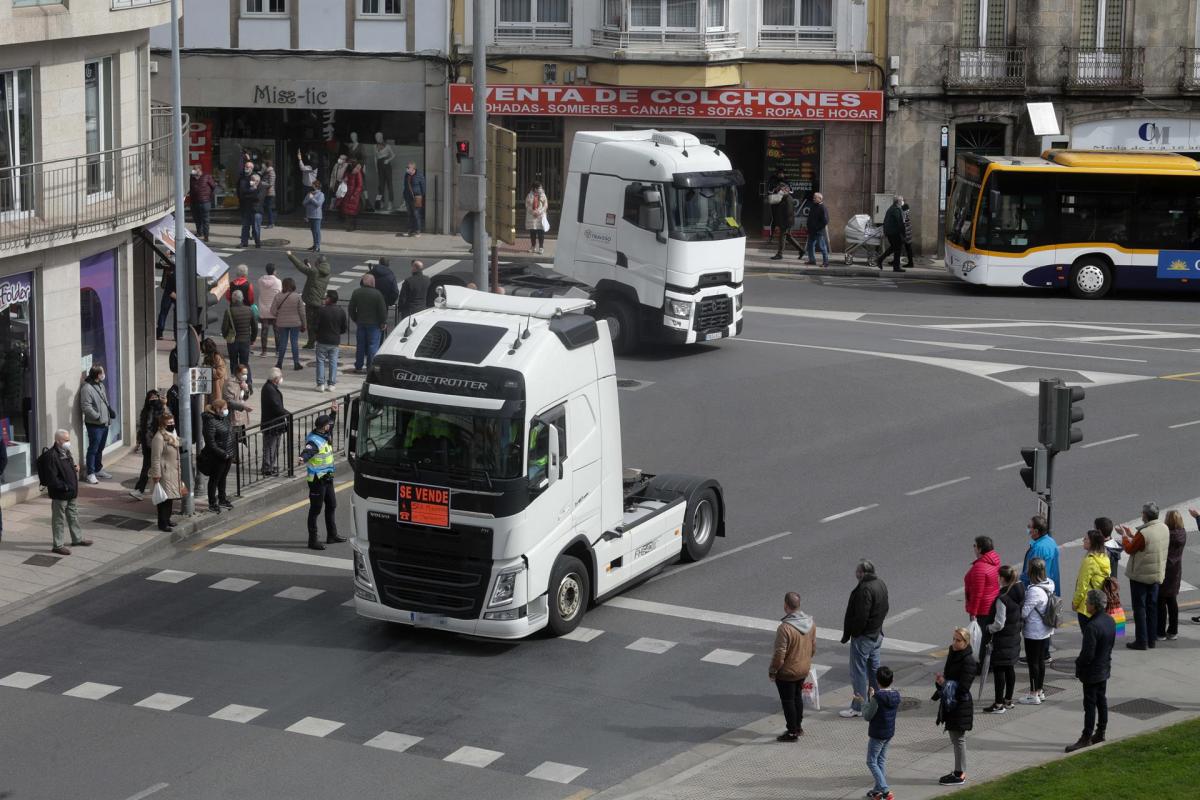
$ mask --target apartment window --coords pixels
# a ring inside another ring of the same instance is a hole
[[[245,0],[245,13],[251,15],[282,15],[287,13],[287,4],[286,0]]]
[[[59,5],[64,5],[64,0],[13,0],[11,5],[15,8],[24,7]]]
[[[768,28],[832,28],[833,20],[833,0],[763,0],[763,27]]]
[[[30,211],[33,207],[33,170],[21,166],[33,163],[34,141],[32,69],[21,69],[0,72],[0,219],[5,215]]]
[[[988,47],[1003,47],[1007,42],[1006,8],[1008,0],[963,0],[960,30],[960,45],[965,48]]]
[[[706,26],[709,31],[726,29],[726,0],[707,0],[707,11]]]
[[[87,190],[90,195],[111,192],[113,187],[113,156],[112,150],[114,137],[112,57],[96,60],[84,63],[85,113],[85,132],[87,159]]]
[[[403,16],[403,10],[404,0],[361,0],[360,13],[363,16]]]
[[[1080,15],[1080,48],[1120,48],[1124,41],[1125,8],[1126,0],[1081,0]]]
[[[569,0],[498,0],[498,21],[501,26],[513,26],[527,27],[531,25],[546,25],[559,26],[569,24]]]

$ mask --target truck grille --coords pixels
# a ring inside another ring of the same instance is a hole
[[[491,571],[491,562],[411,552],[384,555],[372,552],[371,556],[372,568],[381,600],[388,607],[465,619],[477,618],[482,607]]]
[[[727,328],[733,323],[733,302],[730,296],[723,295],[703,299],[697,305],[695,315],[695,327],[698,332],[716,328]]]

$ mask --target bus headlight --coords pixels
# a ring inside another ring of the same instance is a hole
[[[492,607],[512,601],[514,597],[517,578],[523,573],[524,567],[502,573],[497,576],[493,593],[488,607]]]
[[[667,299],[665,304],[667,315],[678,318],[685,319],[690,319],[692,312],[692,302],[684,300]]]

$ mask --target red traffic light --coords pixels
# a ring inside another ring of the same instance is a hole
[[[460,161],[464,158],[469,157],[469,152],[470,148],[469,141],[465,140],[458,140],[456,143],[456,158]]]

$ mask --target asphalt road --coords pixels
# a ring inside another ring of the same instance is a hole
[[[835,642],[857,558],[871,557],[890,589],[892,612],[885,661],[903,669],[931,672],[953,626],[964,622],[960,589],[975,534],[991,535],[1005,563],[1020,563],[1034,500],[1017,475],[1018,448],[1035,443],[1037,378],[1060,376],[1087,386],[1085,440],[1056,461],[1055,528],[1062,543],[1077,541],[1098,514],[1127,521],[1151,498],[1165,507],[1196,497],[1200,328],[1191,300],[1140,295],[1090,302],[1032,292],[979,292],[945,280],[895,281],[882,278],[748,277],[745,336],[710,346],[651,352],[619,361],[620,376],[638,382],[621,393],[625,462],[654,471],[689,471],[719,478],[728,497],[728,537],[700,564],[675,567],[587,614],[583,637],[498,644],[394,627],[358,618],[345,603],[351,594],[347,544],[305,559],[303,509],[284,511],[199,550],[184,549],[0,630],[0,678],[16,671],[50,676],[26,691],[0,687],[7,723],[0,727],[0,751],[8,764],[0,783],[14,798],[111,797],[191,798],[265,796],[360,797],[565,797],[610,787],[682,751],[777,710],[765,674],[772,627],[785,591],[796,588],[827,638],[817,645],[827,704],[848,701],[845,647]],[[60,696],[87,682],[119,687],[97,701]],[[232,704],[262,711],[245,724],[209,718]],[[156,692],[187,698],[173,711],[136,708]],[[1063,549],[1063,578],[1070,590],[1082,551]],[[333,256],[335,273],[352,278],[361,259]],[[230,525],[255,522],[265,510],[239,507]],[[1200,582],[1195,548],[1186,556],[1184,581]],[[238,592],[213,587],[229,577],[251,582]],[[246,251],[255,274],[271,253]],[[348,526],[349,492],[341,491],[339,517]]]

